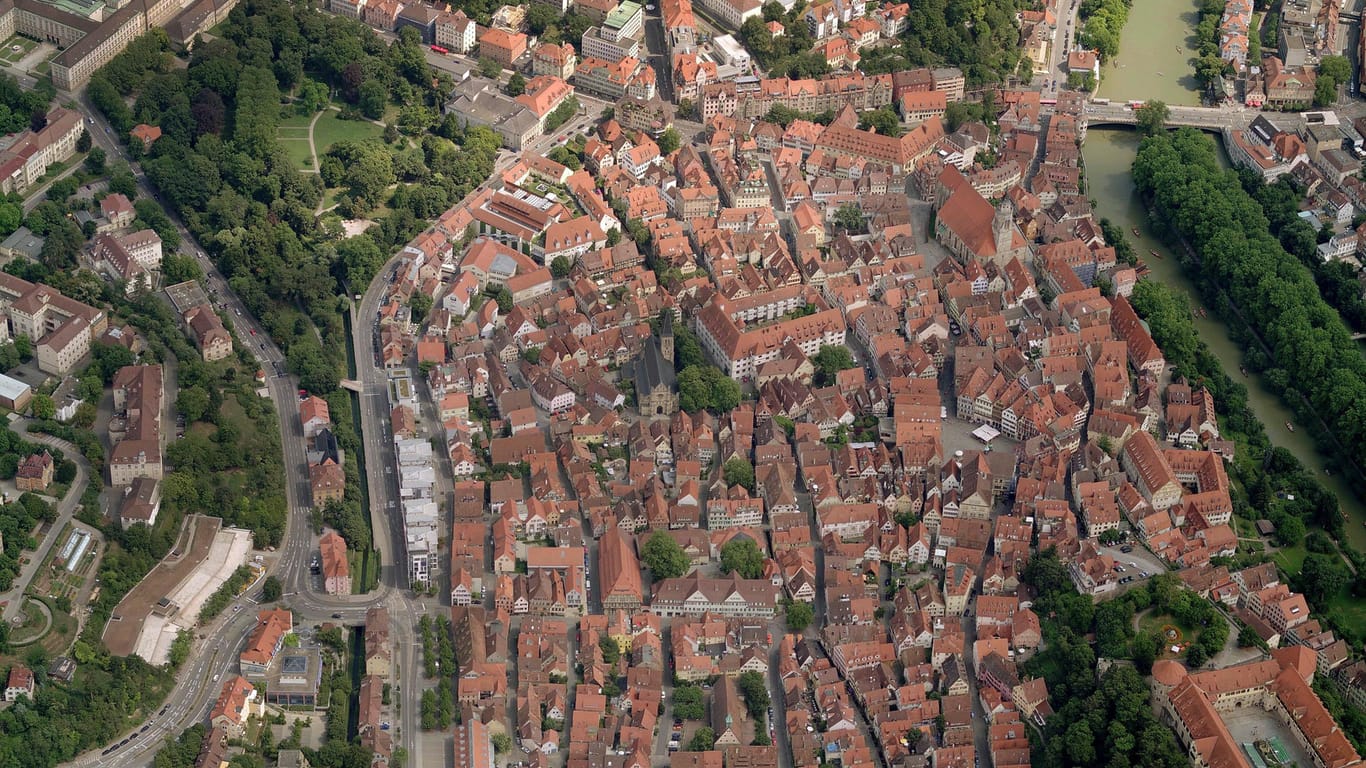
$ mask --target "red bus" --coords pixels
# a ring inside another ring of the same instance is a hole
[[[437,45],[431,45],[430,47],[433,52],[444,55],[450,54],[449,53],[448,49]]]

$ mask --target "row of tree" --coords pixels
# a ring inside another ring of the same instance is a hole
[[[1118,55],[1121,32],[1126,23],[1132,0],[1085,0],[1077,10],[1083,23],[1080,38],[1080,43],[1082,47],[1096,50],[1106,60]]]
[[[1192,247],[1198,260],[1184,260],[1214,305],[1231,314],[1234,304],[1242,326],[1257,337],[1246,339],[1251,346],[1266,345],[1266,377],[1274,389],[1284,392],[1292,407],[1308,416],[1320,416],[1328,425],[1350,463],[1360,466],[1366,463],[1366,363],[1337,312],[1324,301],[1308,269],[1282,247],[1270,231],[1270,225],[1259,204],[1242,188],[1236,173],[1219,169],[1211,143],[1196,131],[1185,129],[1145,138],[1133,167],[1136,186],[1154,204],[1154,224],[1173,238],[1181,238]],[[1320,524],[1340,538],[1344,522],[1335,500],[1328,495]],[[1162,346],[1171,359],[1195,359],[1195,336],[1184,341],[1175,338],[1176,347]]]

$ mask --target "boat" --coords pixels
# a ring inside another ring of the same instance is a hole
[[[1286,421],[1285,426],[1287,430],[1292,433],[1295,432],[1295,427],[1290,421]]]
[[[1141,237],[1140,231],[1136,228],[1138,227],[1133,227],[1131,230],[1134,237]]]
[[[1150,248],[1150,255],[1151,255],[1156,258],[1160,259],[1163,257],[1155,250],[1151,250]]]
[[[1239,368],[1241,375],[1245,377],[1247,376],[1247,371],[1245,367],[1240,365]]]

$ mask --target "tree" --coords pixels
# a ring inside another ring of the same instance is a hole
[[[525,93],[527,84],[523,75],[518,72],[514,72],[507,83],[506,92],[508,96],[515,97]]]
[[[1149,100],[1135,110],[1138,131],[1145,135],[1152,136],[1163,132],[1167,120],[1170,114],[1170,110],[1166,104],[1159,100]]]
[[[684,720],[702,720],[705,715],[702,692],[697,686],[689,684],[675,686],[673,701],[673,711],[675,716]]]
[[[814,611],[811,604],[797,600],[788,600],[785,604],[786,626],[791,632],[802,633],[806,630],[814,619]]]
[[[884,107],[862,113],[859,118],[859,128],[866,130],[871,129],[882,135],[894,137],[899,137],[902,132],[901,120],[893,109],[889,107]]]
[[[835,222],[838,227],[849,233],[858,234],[866,231],[866,224],[862,211],[857,205],[850,203],[845,203],[838,208],[835,215]]]
[[[511,750],[512,744],[512,739],[508,734],[502,733],[494,733],[491,738],[496,754],[506,754]],[[533,8],[538,7],[550,8],[542,4],[532,5]]]
[[[500,63],[493,59],[486,57],[480,57],[478,65],[479,71],[485,78],[496,79],[501,75],[502,67]]]
[[[835,377],[838,372],[856,367],[850,350],[846,347],[823,345],[818,352],[812,359],[816,369],[816,381],[819,386],[828,386],[834,383]]]
[[[670,155],[680,147],[681,142],[680,137],[676,129],[672,125],[662,133],[656,143],[661,154],[665,156]]]
[[[703,726],[697,730],[692,738],[686,746],[686,751],[699,752],[707,751],[711,750],[715,743],[716,738],[711,727]]]
[[[73,220],[63,219],[47,233],[45,241],[40,252],[40,257],[44,265],[53,270],[65,270],[77,265],[77,257],[87,238]]]
[[[494,297],[500,312],[505,313],[510,312],[513,307],[513,298],[509,289],[505,285],[499,287],[497,292]]]
[[[1295,590],[1304,594],[1306,599],[1311,605],[1320,610],[1346,586],[1351,577],[1345,564],[1335,555],[1311,553],[1305,559],[1300,571],[1291,581]]]
[[[388,98],[386,90],[383,83],[376,79],[370,79],[362,83],[358,92],[359,96],[357,105],[363,115],[371,120],[377,120],[383,117]]]
[[[574,263],[566,256],[561,255],[554,258],[550,266],[553,278],[562,279],[568,276]]]
[[[1304,540],[1306,548],[1309,552],[1324,554],[1331,554],[1335,552],[1336,548],[1331,538],[1328,534],[1321,530],[1316,530],[1309,531]]]
[[[733,457],[725,462],[723,466],[723,479],[728,487],[741,486],[752,492],[755,486],[755,469],[748,461],[740,457]]]
[[[657,582],[666,579],[682,577],[690,570],[691,560],[680,546],[673,538],[663,531],[655,531],[641,548],[641,564],[650,571],[652,579]]]
[[[620,648],[615,640],[609,636],[604,635],[599,638],[599,648],[602,654],[604,663],[609,665],[613,665],[620,659]]]
[[[104,174],[106,159],[106,154],[103,149],[96,147],[90,150],[84,162],[85,166],[91,173],[98,174]]]
[[[1203,666],[1209,660],[1209,654],[1204,645],[1198,642],[1190,645],[1186,651],[1186,664],[1193,669]]]
[[[409,301],[409,305],[412,311],[413,320],[420,322],[424,318],[430,310],[433,304],[433,300],[431,296],[423,292],[414,292]]]
[[[1094,737],[1087,721],[1083,720],[1073,723],[1067,730],[1064,737],[1066,752],[1072,764],[1085,766],[1091,764],[1095,757]]]
[[[1333,105],[1337,101],[1338,95],[1338,84],[1330,78],[1324,77],[1319,77],[1315,83],[1313,103],[1315,107],[1325,107]]]
[[[54,401],[50,396],[43,394],[35,394],[31,399],[32,411],[34,418],[41,420],[48,420],[54,418],[56,410]]]
[[[274,602],[280,599],[283,593],[282,584],[276,576],[272,575],[266,577],[263,583],[263,602]]]
[[[763,574],[764,554],[753,540],[747,537],[737,537],[726,543],[721,549],[721,570],[723,574],[738,573],[741,578],[752,579],[761,578]]]
[[[1298,517],[1287,514],[1278,514],[1273,521],[1277,527],[1273,537],[1280,546],[1295,546],[1305,539],[1306,527],[1303,521]]]
[[[745,671],[736,680],[737,689],[745,701],[747,710],[752,718],[763,718],[770,704],[770,700],[763,674],[757,671]]]
[[[573,171],[577,171],[582,169],[582,162],[578,155],[565,146],[556,146],[546,156]]]
[[[182,388],[176,397],[176,410],[190,423],[203,420],[209,413],[211,400],[209,394],[203,387],[196,385]]]
[[[1332,80],[1336,86],[1349,82],[1351,77],[1351,63],[1345,56],[1337,55],[1329,55],[1321,58],[1319,62],[1318,77],[1322,79],[1326,78]]]
[[[703,364],[695,364],[683,368],[678,375],[676,382],[679,389],[680,399],[680,408],[686,412],[691,413],[709,409],[719,413],[727,413],[739,404],[741,398],[738,384],[714,367]]]
[[[76,146],[77,152],[86,152],[90,150],[92,145],[92,138],[89,131],[85,131],[83,130],[80,137],[78,137]]]

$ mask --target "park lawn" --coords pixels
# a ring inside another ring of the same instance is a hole
[[[341,120],[338,112],[329,110],[318,119],[314,127],[314,144],[319,154],[324,154],[335,143],[346,140],[360,141],[381,136],[383,128],[367,121]]]
[[[1359,646],[1366,638],[1366,601],[1352,594],[1350,584],[1341,590],[1338,595],[1328,603],[1328,613],[1337,617],[1337,625],[1342,628],[1345,634],[1350,634],[1345,638],[1351,646]]]
[[[1138,633],[1143,634],[1156,634],[1160,632],[1162,627],[1169,624],[1178,627],[1182,632],[1181,643],[1192,643],[1199,635],[1199,631],[1183,624],[1169,614],[1155,614],[1150,612],[1139,619]],[[1172,656],[1169,650],[1171,643],[1164,640],[1159,657],[1168,657]]]
[[[292,136],[294,130],[301,130],[306,132],[309,127],[314,115],[301,115],[295,114],[288,118],[282,119],[279,124],[279,127],[283,136]]]
[[[75,639],[77,628],[77,621],[69,614],[60,610],[51,599],[44,597],[37,598],[48,607],[52,615],[53,623],[49,630],[42,638],[40,643],[46,651],[49,658],[65,654],[71,646]]]
[[[1292,547],[1283,547],[1272,556],[1275,561],[1289,577],[1298,574],[1308,553],[1302,542]]]
[[[282,137],[278,140],[290,157],[297,163],[299,168],[303,170],[316,170],[313,154],[306,136],[302,138],[294,138]]]

